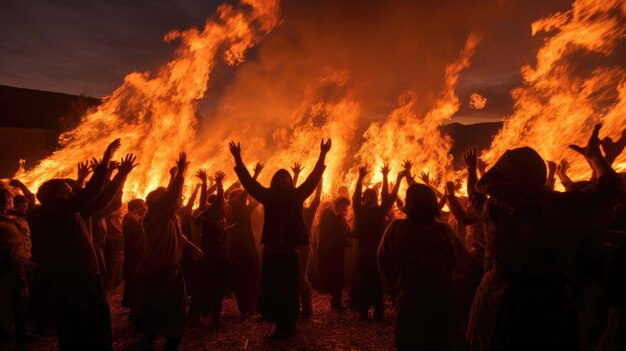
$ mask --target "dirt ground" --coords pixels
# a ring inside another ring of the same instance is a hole
[[[271,342],[265,339],[273,330],[270,324],[258,321],[258,315],[243,317],[239,314],[234,297],[227,298],[224,304],[223,319],[225,330],[221,331],[209,330],[204,322],[186,331],[180,350],[209,350],[213,351],[230,350],[284,350],[329,350],[370,351],[391,349],[393,333],[391,307],[387,307],[385,321],[371,323],[359,321],[358,313],[352,311],[338,312],[329,310],[330,298],[313,292],[314,312],[311,318],[298,320],[299,335],[292,339],[278,342]],[[140,350],[139,345],[140,336],[129,325],[126,310],[120,306],[120,294],[110,297],[114,343],[114,350]],[[33,351],[56,350],[56,339],[50,335],[28,345],[24,350]],[[157,347],[162,350],[162,341]]]

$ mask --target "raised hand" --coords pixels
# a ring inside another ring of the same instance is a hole
[[[78,162],[77,165],[77,175],[78,179],[86,179],[88,175],[93,171],[90,167],[88,162]]]
[[[387,176],[389,173],[391,169],[389,166],[388,162],[387,164],[383,164],[383,165],[380,170],[383,175],[383,176]]]
[[[320,148],[321,154],[325,155],[326,154],[330,151],[332,143],[330,137],[325,143],[323,138],[321,141]]]
[[[455,185],[453,182],[449,181],[447,183],[446,181],[445,187],[447,195],[455,195]]]
[[[178,171],[180,174],[184,174],[185,170],[186,170],[189,164],[189,162],[187,162],[187,156],[185,152],[180,152],[178,161],[176,163],[176,167]]]
[[[114,170],[119,168],[120,164],[119,162],[113,160],[109,162],[109,170]]]
[[[367,166],[361,166],[363,167],[359,167],[359,178],[362,179],[369,173]]]
[[[295,162],[291,168],[291,169],[295,176],[295,174],[300,174],[303,169],[303,168],[300,163],[296,162]]]
[[[470,147],[464,152],[463,157],[464,160],[467,167],[472,169],[476,169],[478,161],[477,155],[477,151],[475,147]]]
[[[119,164],[118,168],[118,172],[120,173],[127,174],[131,172],[133,168],[134,168],[139,164],[135,164],[136,158],[132,153],[128,153],[121,161]]]
[[[421,172],[419,176],[419,177],[426,185],[430,185],[430,177],[428,172]]]
[[[234,158],[237,164],[242,162],[241,153],[241,148],[240,143],[235,144],[235,142],[234,141],[230,141],[229,145],[229,149]]]
[[[225,173],[221,171],[217,171],[214,177],[216,184],[220,185],[223,184],[223,181],[225,177]]]
[[[603,158],[600,148],[599,131],[602,125],[600,124],[596,124],[586,146],[583,147],[575,145],[569,145],[570,148],[584,156],[589,159],[590,158],[598,157]]]
[[[254,176],[258,176],[264,168],[264,164],[257,162],[253,169]]]
[[[547,165],[548,171],[549,173],[554,174],[557,168],[557,164],[555,162],[551,161],[547,161]]]
[[[615,142],[609,137],[606,137],[601,140],[600,143],[605,154],[605,157],[609,163],[613,163],[613,162],[623,151],[626,146],[626,129],[624,129],[620,138],[620,139]]]
[[[411,171],[413,164],[410,160],[405,160],[402,165],[403,169],[403,172],[406,177],[412,177],[411,172]]]
[[[97,168],[100,163],[101,165],[102,160],[96,159],[94,156],[89,162],[91,169],[93,172]]]
[[[175,177],[178,171],[178,168],[175,166],[170,168],[169,173],[172,178]]]
[[[121,144],[121,139],[117,138],[107,146],[103,156],[103,161],[106,165],[110,161],[115,152],[120,148]]]
[[[207,174],[205,169],[200,169],[196,172],[195,176],[201,180],[203,184],[204,183],[207,183]]]

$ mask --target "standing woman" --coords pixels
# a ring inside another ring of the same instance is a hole
[[[298,312],[298,281],[299,271],[298,252],[301,247],[309,244],[302,214],[304,201],[313,193],[322,176],[325,169],[324,163],[326,155],[331,147],[330,139],[326,142],[322,141],[320,147],[320,155],[312,172],[298,188],[294,187],[292,178],[288,170],[280,169],[273,175],[269,189],[265,187],[252,178],[241,158],[241,149],[239,144],[230,143],[230,150],[236,162],[235,170],[241,183],[247,192],[264,206],[264,224],[261,242],[264,246],[261,273],[261,291],[257,309],[263,318],[276,324],[276,330],[273,337],[278,338],[292,337],[296,334],[296,323]]]
[[[436,195],[427,185],[413,184],[406,192],[406,208],[407,218],[394,221],[387,228],[378,250],[378,262],[381,275],[387,289],[396,299],[395,322],[395,332],[396,346],[398,350],[449,350],[451,346],[453,319],[453,291],[452,281],[455,262],[454,235],[448,224],[436,221],[439,211]]]

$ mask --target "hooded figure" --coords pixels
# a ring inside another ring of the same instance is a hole
[[[393,221],[387,228],[378,250],[378,265],[386,289],[391,295],[396,297],[395,320],[395,342],[398,350],[450,350],[453,331],[453,272],[456,259],[454,241],[454,233],[448,224],[436,221],[439,214],[438,202],[434,193],[428,186],[421,184],[412,184],[406,192],[406,208],[407,218]]]
[[[524,147],[506,151],[470,192],[471,203],[480,214],[485,224],[485,252],[490,268],[485,274],[474,299],[467,331],[467,337],[472,350],[531,350],[578,349],[577,322],[566,287],[574,265],[576,252],[584,238],[591,231],[597,214],[619,201],[622,186],[620,178],[607,166],[608,172],[604,172],[593,186],[565,193],[555,192],[545,187],[546,167],[542,158],[531,148]]]

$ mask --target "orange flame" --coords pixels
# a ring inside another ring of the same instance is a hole
[[[211,72],[220,55],[230,64],[242,63],[246,51],[279,24],[279,0],[241,0],[243,7],[237,8],[224,4],[219,6],[216,15],[206,21],[203,29],[193,28],[183,31],[173,30],[165,36],[165,41],[181,40],[173,59],[159,68],[155,74],[134,72],[126,76],[123,84],[117,89],[95,110],[86,114],[77,128],[61,135],[59,140],[61,148],[20,178],[32,188],[37,188],[39,183],[54,177],[72,177],[75,163],[100,154],[111,140],[118,137],[124,141],[120,153],[133,152],[137,154],[140,165],[131,174],[126,184],[126,196],[143,196],[150,190],[167,181],[167,170],[179,151],[187,149],[194,141],[195,133],[197,100],[204,96]]]
[[[486,107],[487,99],[481,95],[477,93],[474,93],[470,95],[469,106],[472,109],[479,110],[483,109]]]
[[[536,66],[524,65],[521,70],[525,85],[511,91],[515,101],[515,110],[512,116],[506,118],[503,128],[494,139],[491,148],[482,157],[491,164],[507,149],[522,146],[532,146],[547,160],[559,161],[565,157],[571,164],[569,172],[573,180],[580,180],[589,176],[590,170],[584,159],[568,148],[568,144],[585,144],[595,123],[602,122],[604,126],[600,135],[618,139],[626,125],[626,70],[619,65],[611,64],[609,60],[619,42],[625,38],[626,28],[626,3],[621,0],[594,1],[590,0],[577,0],[568,11],[557,13],[534,22],[531,27],[533,35],[543,32],[549,34],[538,53]],[[595,68],[581,73],[581,67],[577,67],[575,57],[594,57]],[[623,153],[614,164],[616,170],[626,170],[626,154]]]

